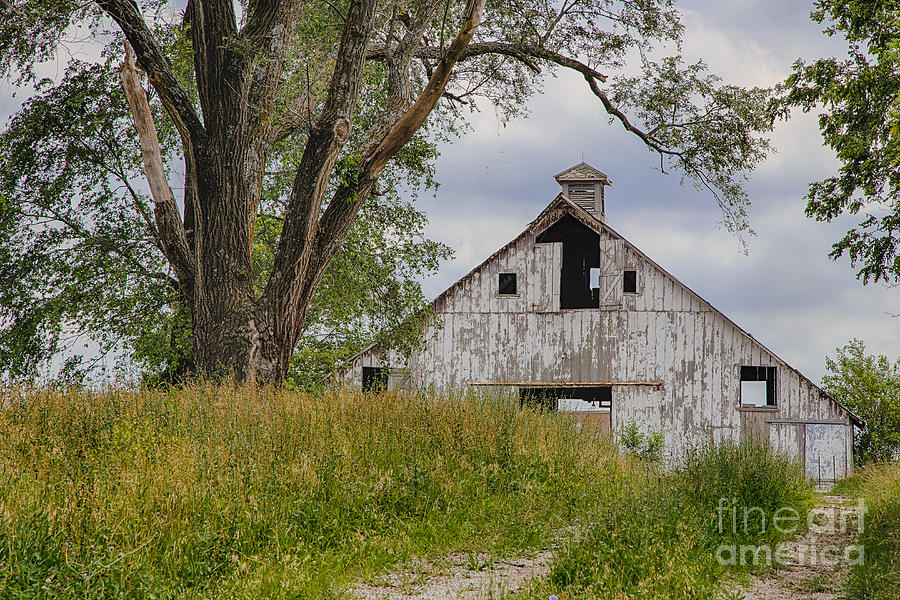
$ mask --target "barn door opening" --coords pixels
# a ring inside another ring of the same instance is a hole
[[[577,422],[579,427],[588,427],[606,436],[610,433],[612,425],[612,398],[611,387],[606,386],[598,387],[561,387],[522,387],[519,391],[520,402],[524,405],[535,406],[540,406],[547,410],[554,410],[564,413]]]
[[[806,424],[805,439],[806,475],[820,485],[830,485],[847,475],[847,445],[846,424],[814,424]]]

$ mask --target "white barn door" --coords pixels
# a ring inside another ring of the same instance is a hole
[[[806,424],[805,441],[806,473],[809,478],[819,483],[832,483],[846,476],[847,462],[846,425],[840,424],[811,424]]]

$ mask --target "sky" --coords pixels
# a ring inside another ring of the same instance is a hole
[[[543,92],[527,102],[529,115],[503,125],[489,106],[471,117],[472,132],[442,147],[436,175],[441,186],[434,197],[422,195],[417,204],[430,218],[427,235],[454,248],[456,257],[423,283],[426,296],[434,297],[523,230],[560,190],[552,175],[583,160],[605,172],[614,183],[606,192],[608,224],[787,362],[815,381],[822,379],[825,357],[856,336],[864,341],[869,351],[900,357],[900,316],[900,290],[858,282],[846,260],[830,261],[829,249],[855,221],[847,217],[826,225],[805,218],[803,197],[809,183],[835,173],[837,163],[831,151],[822,147],[815,116],[796,113],[790,121],[779,123],[771,141],[776,152],[753,173],[747,185],[752,201],[750,220],[756,235],[749,240],[746,254],[739,239],[719,226],[721,215],[711,195],[681,184],[678,174],[661,174],[654,168],[659,159],[608,117],[579,76],[563,74],[546,82]],[[702,59],[727,82],[750,86],[770,86],[784,79],[795,59],[840,55],[845,51],[840,41],[826,38],[809,18],[810,2],[761,0],[694,0],[680,2],[685,30],[683,50],[687,61]],[[0,124],[18,107],[25,94],[0,81]]]
[[[418,204],[429,216],[428,236],[452,246],[456,257],[423,284],[428,297],[434,297],[522,231],[560,191],[552,175],[583,160],[607,174],[614,184],[606,190],[607,223],[614,229],[787,362],[818,383],[825,372],[824,358],[856,336],[864,341],[869,351],[900,357],[900,316],[900,290],[858,282],[847,260],[831,261],[827,256],[831,247],[855,221],[851,217],[820,224],[805,217],[803,197],[810,182],[832,175],[838,164],[832,152],[822,146],[815,114],[795,113],[792,119],[778,124],[771,141],[776,152],[753,172],[747,185],[752,202],[749,221],[756,235],[749,238],[746,255],[738,238],[720,227],[721,214],[712,196],[681,183],[678,173],[662,174],[654,168],[659,162],[637,139],[609,120],[580,77],[566,74],[546,83],[543,93],[529,101],[529,116],[502,125],[489,106],[473,118],[474,132],[442,148],[436,176],[441,185],[435,197],[422,197]],[[687,60],[703,59],[726,82],[749,86],[770,86],[786,78],[795,59],[839,56],[846,52],[840,41],[826,38],[809,18],[810,5],[803,1],[681,1],[685,27],[684,53]]]

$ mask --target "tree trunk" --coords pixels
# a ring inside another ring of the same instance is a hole
[[[258,3],[239,32],[232,2],[224,0],[191,1],[184,15],[190,26],[200,113],[172,73],[171,65],[146,25],[136,3],[125,0],[97,0],[101,7],[118,23],[181,136],[186,168],[184,219],[180,215],[165,176],[150,110],[129,54],[123,67],[123,81],[141,141],[146,173],[154,195],[157,225],[166,257],[173,266],[191,307],[194,359],[201,375],[215,380],[232,374],[238,381],[279,384],[285,377],[315,289],[389,160],[413,137],[442,96],[453,69],[479,25],[485,0],[467,0],[459,32],[442,54],[419,97],[411,103],[409,83],[410,65],[425,28],[440,5],[428,4],[415,13],[408,33],[391,54],[390,109],[383,114],[360,149],[361,165],[350,183],[342,183],[327,204],[323,197],[351,129],[375,22],[377,0],[352,0],[348,6],[326,98],[309,135],[293,184],[270,277],[260,298],[255,295],[251,265],[252,235],[268,153],[274,142],[291,131],[295,118],[272,119],[277,87],[302,2]]]

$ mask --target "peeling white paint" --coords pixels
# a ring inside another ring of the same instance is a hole
[[[373,348],[358,355],[344,375],[345,382],[360,385],[362,366],[386,366],[407,368],[411,387],[463,391],[472,382],[662,382],[662,386],[613,386],[612,428],[633,421],[646,428],[663,429],[668,455],[676,459],[691,447],[710,441],[736,440],[753,435],[769,441],[776,449],[802,460],[807,451],[801,425],[771,421],[840,421],[842,440],[852,440],[851,414],[809,381],[614,231],[560,195],[520,235],[439,296],[433,304],[434,321],[426,327],[424,347],[405,361],[398,355]],[[535,236],[567,212],[600,234],[602,277],[619,274],[615,284],[621,290],[621,269],[638,270],[638,294],[607,293],[597,308],[560,310],[561,243],[535,244]],[[776,366],[776,407],[740,407],[740,366]],[[518,294],[502,297],[497,290],[499,272],[517,272]],[[843,454],[840,474],[852,472],[852,453]]]

